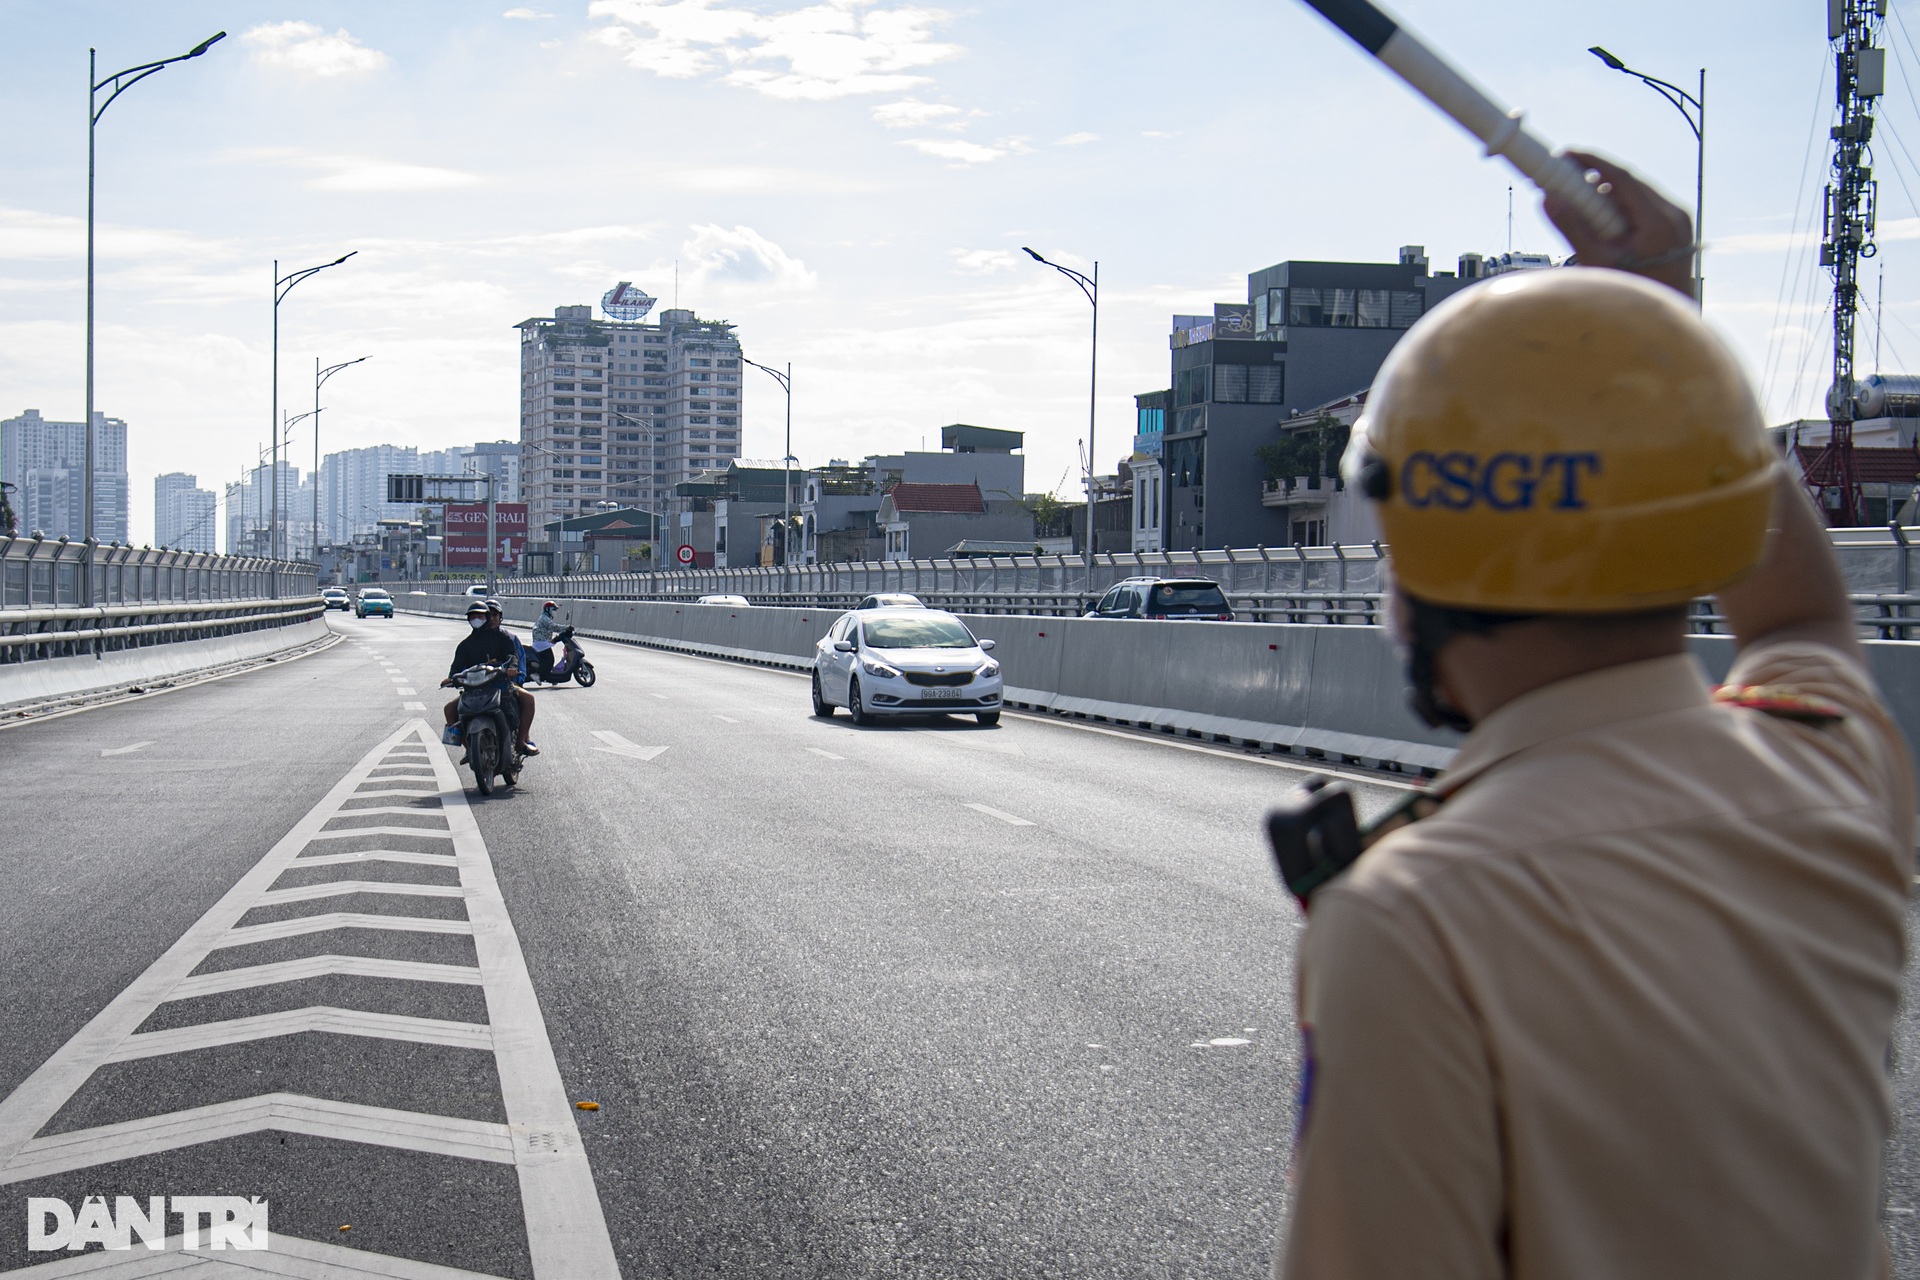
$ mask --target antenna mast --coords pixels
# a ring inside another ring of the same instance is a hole
[[[1885,49],[1876,45],[1889,0],[1827,0],[1829,37],[1835,53],[1837,121],[1829,132],[1834,145],[1831,177],[1826,190],[1821,262],[1833,275],[1833,380],[1826,399],[1831,432],[1828,443],[1804,465],[1805,483],[1828,522],[1839,528],[1859,525],[1863,506],[1851,434],[1858,409],[1854,358],[1860,260],[1873,257],[1877,185],[1871,177],[1871,141],[1875,100],[1884,93]]]

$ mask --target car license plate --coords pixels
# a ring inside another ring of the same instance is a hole
[[[942,699],[957,700],[962,697],[962,689],[955,687],[936,687],[925,690],[926,696],[930,699],[938,700]]]

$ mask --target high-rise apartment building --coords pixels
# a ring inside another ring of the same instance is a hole
[[[265,557],[270,554],[269,518],[274,493],[272,464],[262,463],[244,472],[241,482],[225,485],[227,503],[225,552],[229,554]],[[306,541],[305,527],[310,521],[310,512],[294,521],[301,482],[300,471],[284,460],[278,463],[280,482],[280,543],[284,553],[293,555],[304,554]]]
[[[654,301],[623,282],[601,300],[607,317],[596,321],[589,306],[559,306],[552,317],[521,321],[521,492],[535,536],[547,524],[594,511],[604,501],[660,512],[666,510],[674,486],[708,470],[724,467],[741,456],[742,368],[739,342],[728,322],[700,320],[692,310],[669,309],[651,324],[642,321]]]
[[[28,409],[17,417],[0,421],[0,479],[15,486],[13,501],[20,531],[40,531],[50,538],[65,536],[77,540],[83,536],[85,429],[83,423],[46,420],[38,410]],[[94,537],[103,544],[129,542],[127,451],[127,423],[96,412],[94,438]]]
[[[355,536],[374,532],[380,519],[410,519],[415,512],[410,506],[386,502],[387,476],[422,472],[421,456],[415,448],[390,445],[376,445],[329,454],[323,458],[319,478],[320,516],[323,543],[336,546],[348,544]]]
[[[215,551],[217,498],[213,492],[198,488],[196,475],[174,472],[155,477],[154,547],[209,552]]]

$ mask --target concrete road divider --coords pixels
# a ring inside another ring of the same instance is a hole
[[[80,655],[0,665],[0,710],[11,710],[35,704],[110,692],[131,687],[190,680],[219,668],[306,647],[333,634],[322,617],[204,640],[191,640],[108,652],[98,656]]]
[[[1460,735],[1427,728],[1409,711],[1401,663],[1377,628],[1351,625],[1240,623],[1182,623],[1009,615],[961,615],[978,636],[996,640],[1010,706],[1247,745],[1331,761],[1414,772],[1443,769],[1454,755]],[[793,670],[811,670],[815,644],[840,614],[834,609],[719,606],[664,602],[562,601],[558,615],[585,635]],[[1920,643],[1869,640],[1865,646],[1889,707],[1911,740],[1920,735]],[[1712,679],[1723,679],[1734,655],[1730,636],[1693,636],[1690,645]],[[457,617],[466,605],[460,596],[419,595],[397,598],[401,609]],[[538,616],[538,601],[511,597],[503,602],[510,622],[530,625]]]

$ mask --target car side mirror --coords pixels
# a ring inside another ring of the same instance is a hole
[[[851,653],[855,651],[855,646],[851,641],[841,640],[835,642],[833,646],[836,652],[847,653]]]
[[[978,646],[982,651],[992,651],[996,646],[996,641],[992,639],[983,639],[979,641]]]

